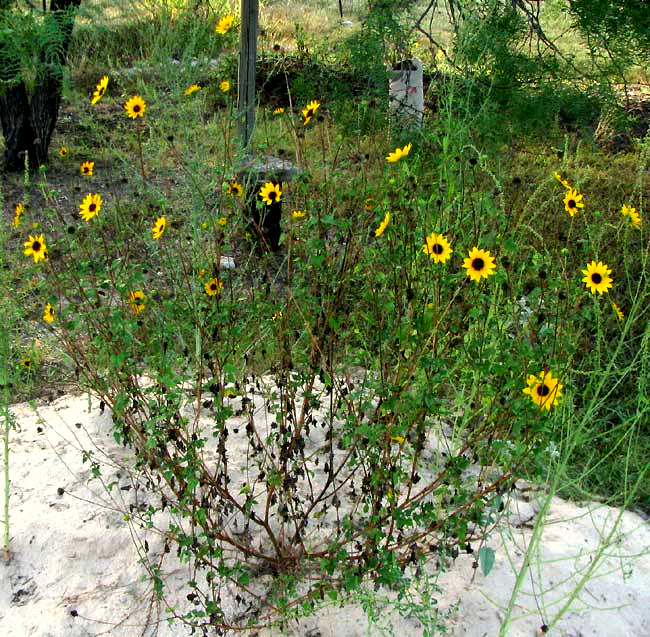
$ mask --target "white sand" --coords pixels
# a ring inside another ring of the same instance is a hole
[[[108,635],[124,637],[190,635],[189,629],[181,624],[167,625],[165,605],[156,603],[136,546],[144,552],[143,541],[147,539],[149,559],[154,562],[163,555],[161,539],[154,530],[131,529],[124,518],[130,504],[146,500],[146,495],[134,489],[127,469],[122,466],[132,455],[112,440],[110,413],[99,414],[98,403],[82,396],[68,396],[39,409],[39,416],[26,404],[12,406],[20,428],[11,434],[11,479],[10,524],[12,561],[0,564],[0,637],[74,637]],[[526,572],[507,635],[534,636],[544,621],[550,624],[594,559],[594,551],[607,540],[606,557],[549,635],[619,637],[650,637],[650,525],[636,514],[594,504],[582,508],[556,498],[552,502],[539,549]],[[447,610],[460,598],[459,611],[446,623],[450,635],[478,637],[498,635],[513,586],[532,532],[538,505],[515,500],[509,521],[486,544],[496,550],[496,564],[487,578],[472,569],[473,556],[461,555],[438,582],[444,592],[437,596],[438,607]],[[371,625],[357,603],[324,609],[288,629],[260,634],[311,637],[347,637],[382,634],[377,626]],[[177,562],[171,552],[161,564],[166,581],[166,602],[182,611],[191,607],[184,584],[188,577],[188,567]],[[380,613],[402,637],[424,634],[421,623],[414,617],[401,617],[393,610]],[[109,495],[98,480],[91,480],[90,462],[82,462],[82,449],[91,450],[95,459],[102,462],[102,479],[117,483]],[[614,519],[621,513],[618,533],[608,538]]]

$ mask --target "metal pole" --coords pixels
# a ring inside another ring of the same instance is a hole
[[[241,0],[241,7],[240,51],[239,64],[238,93],[238,133],[242,150],[247,151],[253,132],[255,119],[255,83],[259,0]]]

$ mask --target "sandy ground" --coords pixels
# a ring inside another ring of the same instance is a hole
[[[181,636],[191,631],[180,623],[168,624],[168,605],[183,611],[190,607],[186,595],[187,567],[167,555],[162,563],[167,603],[157,603],[140,557],[145,553],[154,564],[164,556],[162,538],[154,531],[132,527],[124,517],[142,497],[131,481],[127,467],[131,453],[113,441],[110,412],[100,413],[98,402],[85,396],[67,396],[35,410],[25,403],[12,406],[19,428],[11,434],[10,561],[0,564],[0,637]],[[553,628],[546,634],[567,636],[650,637],[650,524],[638,515],[595,504],[583,508],[556,498],[551,503],[541,539],[524,574],[509,626],[502,629],[506,608],[532,536],[540,503],[513,499],[509,518],[486,542],[497,551],[494,568],[487,577],[471,567],[475,557],[461,554],[437,582],[443,592],[433,594],[437,608],[443,611],[459,607],[444,623],[448,634],[456,636],[489,637],[498,635],[535,636],[544,622]],[[379,622],[370,623],[360,603],[325,608],[284,630],[262,631],[270,637],[353,637],[365,635],[423,635],[427,617],[399,613],[379,600],[374,607]],[[109,494],[99,479],[92,480],[91,460],[101,462],[103,484],[115,483]],[[574,600],[570,594],[587,574],[589,579]],[[605,545],[605,551],[592,573],[597,547]],[[568,602],[570,608],[553,624]]]

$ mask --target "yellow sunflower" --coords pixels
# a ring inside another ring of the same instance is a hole
[[[401,148],[396,148],[394,152],[389,153],[389,155],[385,157],[388,162],[393,163],[398,162],[401,158],[406,156],[409,154],[412,147],[412,142]]]
[[[32,366],[32,362],[31,359],[27,358],[26,358],[21,361],[20,365],[27,370],[30,370]]]
[[[432,233],[432,234],[426,237],[426,243],[423,247],[423,252],[433,259],[436,264],[441,263],[445,263],[450,257],[453,251],[447,238],[441,234]]]
[[[54,320],[54,310],[53,306],[49,303],[47,303],[44,309],[43,320],[48,323],[52,323]]]
[[[220,82],[219,87],[221,91],[225,93],[229,92],[229,91],[231,87],[230,83],[228,80],[224,80]]]
[[[313,100],[307,104],[306,108],[302,110],[302,114],[304,119],[304,125],[306,126],[311,120],[320,106],[320,102]]]
[[[82,174],[82,175],[89,176],[93,176],[94,162],[86,161],[80,165],[80,170]]]
[[[369,212],[374,210],[376,206],[376,202],[373,198],[369,197],[368,199],[367,197],[364,203],[364,209]]]
[[[620,308],[616,303],[612,303],[611,305],[613,310],[619,321],[623,321],[625,317],[624,314]]]
[[[229,31],[233,24],[234,20],[234,15],[227,15],[220,18],[217,23],[215,27],[215,32],[219,34],[224,35]]]
[[[13,220],[13,225],[14,229],[19,227],[21,218],[24,213],[25,208],[23,203],[19,202],[15,208],[15,214]]]
[[[160,239],[164,233],[166,228],[166,216],[161,216],[156,219],[152,228],[151,229],[153,239]]]
[[[130,291],[129,296],[129,301],[132,311],[136,314],[141,313],[145,308],[145,302],[144,304],[145,297],[144,292],[140,290],[136,290],[134,291]]]
[[[214,277],[208,281],[204,285],[205,293],[209,296],[214,296],[220,294],[223,287],[223,283]]]
[[[383,220],[375,231],[375,237],[377,238],[381,236],[385,231],[389,224],[390,220],[390,212],[386,212],[385,216]]]
[[[283,107],[279,107],[275,109],[274,108],[273,114],[275,115],[279,115],[284,113],[285,112],[285,108]]]
[[[136,95],[130,98],[125,104],[124,106],[126,113],[129,118],[135,119],[139,117],[143,117],[146,109],[146,103],[140,96]]]
[[[305,217],[306,215],[307,214],[303,211],[299,210],[296,210],[292,211],[291,215],[293,219],[301,219]]]
[[[109,77],[105,75],[100,80],[96,86],[96,88],[91,99],[91,104],[96,104],[104,95],[106,91],[109,81]]]
[[[68,154],[68,150],[66,146],[60,146],[58,150],[58,155],[63,158],[67,157],[69,153]]]
[[[478,283],[482,277],[487,278],[494,273],[496,267],[494,257],[491,256],[489,251],[482,250],[477,247],[474,247],[470,250],[468,258],[464,258],[463,266],[467,271],[467,276]]]
[[[103,201],[100,194],[87,194],[80,205],[80,214],[83,220],[87,222],[94,217],[99,214]]]
[[[586,270],[581,271],[585,275],[582,280],[586,285],[587,289],[593,294],[598,293],[601,295],[613,286],[613,279],[609,276],[613,272],[607,265],[599,261],[592,260],[587,266]]]
[[[231,196],[240,197],[243,195],[243,189],[242,185],[238,182],[232,182],[228,185],[226,193]]]
[[[227,218],[224,216],[222,216],[217,219],[218,226],[225,227],[227,224]]]
[[[526,382],[527,386],[523,389],[523,393],[528,395],[534,403],[543,409],[549,410],[558,404],[558,398],[562,396],[562,390],[564,386],[559,383],[559,378],[554,378],[551,372],[542,371],[538,377],[534,375],[529,375]]]
[[[583,196],[576,189],[570,188],[567,192],[564,198],[565,210],[573,217],[578,212],[580,208],[584,208],[584,203],[582,202]]]
[[[259,194],[262,199],[267,205],[271,205],[272,203],[279,202],[281,198],[282,192],[280,188],[280,184],[277,184],[269,181],[260,189]]]
[[[185,90],[185,95],[189,96],[190,95],[191,95],[195,92],[200,91],[202,87],[196,84],[193,84]]]
[[[30,235],[28,241],[24,243],[24,255],[29,256],[33,256],[34,262],[37,263],[40,261],[48,261],[48,253],[43,234],[34,236]]]
[[[640,229],[641,227],[642,219],[640,215],[636,211],[633,207],[629,213],[629,222],[630,226],[636,229]]]

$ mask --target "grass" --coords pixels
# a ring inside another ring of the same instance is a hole
[[[394,494],[414,490],[420,436],[433,416],[452,422],[461,453],[441,466],[437,531],[451,544],[462,546],[486,512],[494,491],[472,491],[461,476],[469,459],[487,467],[509,467],[493,486],[497,494],[514,475],[550,481],[558,493],[584,500],[593,498],[650,512],[647,414],[649,257],[646,210],[650,138],[628,140],[624,154],[596,144],[596,130],[604,112],[617,112],[595,83],[586,90],[576,80],[502,88],[481,74],[464,76],[420,42],[419,47],[431,72],[426,123],[422,131],[406,131],[387,111],[381,37],[364,52],[358,28],[339,28],[335,8],[294,3],[263,6],[261,49],[269,75],[261,77],[254,148],[294,160],[302,172],[284,190],[281,251],[269,255],[254,244],[243,201],[226,193],[227,184],[239,179],[234,94],[218,90],[220,81],[236,82],[236,33],[216,37],[213,25],[226,6],[214,12],[203,6],[92,3],[85,6],[71,50],[68,85],[52,148],[66,146],[70,153],[32,176],[7,176],[4,183],[4,217],[10,236],[0,249],[12,294],[2,302],[19,330],[5,359],[15,376],[24,357],[33,359],[32,386],[13,396],[51,395],[81,378],[127,421],[130,405],[149,405],[143,432],[147,450],[160,444],[160,422],[172,432],[172,415],[156,420],[155,411],[183,401],[181,388],[193,381],[223,428],[230,412],[228,400],[253,378],[271,370],[288,394],[276,403],[278,421],[300,413],[295,377],[329,387],[340,399],[337,415],[345,422],[338,449],[355,448],[361,459],[350,475],[368,475],[365,487],[375,494],[367,529],[382,517],[381,501],[407,529],[432,512],[395,505]],[[587,292],[581,271],[594,259],[613,269],[614,287],[604,295]],[[540,409],[521,390],[543,388],[541,371],[551,371],[564,387],[552,409]],[[496,257],[496,270],[478,284],[468,279],[464,261],[477,245]],[[581,64],[588,58],[573,31],[567,38],[563,16],[549,12],[549,31]],[[51,251],[48,265],[31,263],[22,253],[27,233],[43,232]],[[422,249],[431,232],[444,233],[455,251],[448,263],[435,264]],[[573,217],[564,208],[565,187],[552,176],[556,170],[585,196],[586,208]],[[367,385],[349,400],[336,379],[357,368],[367,370]],[[391,554],[382,552],[367,568],[381,582],[397,577]],[[78,207],[87,193],[101,193],[105,203],[97,217],[81,222]],[[136,94],[147,104],[143,119],[127,119],[123,103]],[[111,78],[106,96],[94,107],[88,103],[96,82],[106,73]],[[305,126],[300,111],[312,98],[322,102],[316,118]],[[624,203],[635,207],[645,220],[637,229],[619,212]],[[363,418],[364,390],[381,399],[368,423]],[[414,150],[394,165],[384,157],[409,142]],[[28,204],[19,229],[9,228],[17,201]],[[46,301],[56,308],[54,324],[45,326],[41,317]],[[156,379],[157,389],[131,385],[144,372]],[[81,161],[95,161],[95,174],[89,179],[78,172]],[[161,238],[152,237],[151,226],[162,216],[168,222]],[[219,256],[234,256],[237,270],[222,271]],[[211,279],[224,286],[214,297],[204,292]],[[145,306],[134,312],[133,292],[143,293]],[[340,576],[350,588],[358,576],[351,569]],[[263,460],[255,460],[259,475],[273,473]],[[440,22],[436,36],[447,42],[449,30]],[[202,89],[188,97],[184,90],[196,82]],[[442,521],[453,501],[460,512]],[[624,310],[620,322],[610,302]]]

